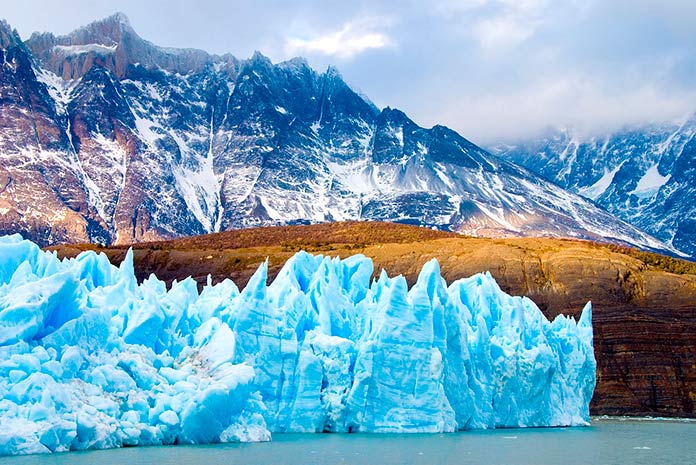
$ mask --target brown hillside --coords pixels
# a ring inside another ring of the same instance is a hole
[[[696,264],[628,249],[582,241],[558,239],[480,239],[415,227],[384,223],[349,222],[306,226],[248,229],[162,242],[133,245],[136,273],[141,280],[152,272],[165,281],[192,276],[202,285],[209,273],[215,282],[230,277],[240,286],[244,285],[260,263],[268,257],[271,280],[289,256],[299,250],[344,257],[357,253],[372,257],[377,272],[383,267],[391,275],[402,274],[413,284],[422,265],[433,257],[439,260],[443,275],[448,282],[483,271],[490,271],[504,290],[514,295],[527,295],[535,301],[549,318],[561,313],[577,315],[588,300],[593,302],[596,358],[598,362],[598,384],[591,407],[593,414],[696,416]],[[123,247],[101,248],[115,264],[121,261],[127,249]],[[95,245],[57,247],[60,256],[72,256]]]

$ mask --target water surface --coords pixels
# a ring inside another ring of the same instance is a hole
[[[591,427],[580,428],[519,429],[463,432],[451,434],[420,435],[336,434],[275,434],[271,443],[130,448],[101,451],[75,452],[59,454],[0,458],[0,465],[137,465],[141,464],[174,465],[273,465],[277,464],[300,465],[362,464],[397,465],[469,464],[570,465],[578,464],[597,465],[624,464],[696,464],[696,422],[594,420]]]

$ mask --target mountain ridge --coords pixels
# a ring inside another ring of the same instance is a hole
[[[21,72],[3,65],[0,81],[7,88],[25,86],[27,95],[1,105],[0,112],[9,116],[0,131],[0,154],[4,157],[0,179],[13,179],[13,186],[0,192],[0,231],[22,232],[42,244],[87,241],[121,243],[155,240],[249,226],[359,219],[391,220],[481,235],[550,235],[612,241],[675,254],[677,250],[622,222],[590,203],[534,176],[527,170],[490,154],[445,126],[422,128],[397,109],[379,109],[351,89],[332,66],[320,74],[309,67],[306,60],[295,59],[276,64],[257,52],[248,61],[186,49],[181,55],[140,38],[118,14],[62,37],[35,34],[25,43],[8,48],[23,59]],[[40,197],[44,205],[32,204]]]
[[[188,49],[160,47],[140,37],[132,27],[126,15],[122,13],[115,14],[77,29],[66,35],[56,36],[50,32],[33,33],[26,42],[29,49],[50,71],[66,80],[80,78],[89,70],[94,62],[105,67],[115,74],[118,79],[124,79],[127,75],[128,65],[139,63],[147,67],[155,64],[172,72],[184,74],[191,71],[200,71],[207,65],[215,61],[225,62],[234,69],[238,64],[236,59],[229,54],[219,56],[210,54],[202,50],[192,48]]]
[[[492,151],[515,162],[571,191],[590,199],[624,220],[639,227],[692,256],[696,256],[696,207],[694,203],[696,199],[696,113],[677,121],[630,126],[618,131],[595,137],[580,137],[573,130],[562,129],[540,137],[521,141],[515,144],[493,147]]]

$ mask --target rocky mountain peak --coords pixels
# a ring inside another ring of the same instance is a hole
[[[161,69],[172,73],[185,74],[202,71],[206,67],[216,62],[233,63],[230,57],[217,57],[196,49],[181,49],[160,47],[140,37],[132,27],[127,17],[122,13],[117,13],[80,28],[64,36],[55,36],[51,34],[33,34],[26,43],[34,56],[46,68],[66,80],[78,79],[85,75],[94,64],[104,66],[119,79],[127,77],[136,63],[148,69]]]
[[[413,122],[408,118],[406,114],[399,110],[388,106],[387,105],[380,113],[377,120],[378,124],[389,124],[397,126],[403,126],[409,124],[413,124]]]
[[[254,71],[264,73],[272,71],[273,67],[271,60],[260,52],[259,51],[255,51],[252,56],[252,57],[247,60],[244,60],[242,64],[242,74],[245,70],[253,72]]]
[[[14,100],[0,100],[0,140],[4,140],[0,180],[12,178],[14,190],[0,193],[0,231],[22,232],[44,244],[71,241],[130,243],[258,225],[355,219],[391,220],[476,234],[558,235],[605,239],[662,250],[663,244],[617,220],[591,204],[494,157],[445,127],[422,128],[397,109],[380,110],[349,86],[334,66],[318,74],[302,58],[276,64],[259,52],[244,61],[209,54],[201,50],[162,48],[136,35],[125,15],[116,14],[63,36],[38,34],[1,55],[12,62],[0,81],[3,92]],[[5,41],[18,40],[4,23]]]
[[[133,35],[139,37],[132,27],[128,18],[125,14],[119,12],[71,32],[67,37],[71,45],[77,45],[98,44],[107,46],[118,45],[129,35]]]
[[[278,66],[285,69],[291,69],[302,70],[310,68],[308,62],[304,57],[295,57],[288,60],[278,63]]]
[[[129,19],[125,13],[121,12],[117,12],[112,15],[104,19],[103,21],[109,21],[120,24],[123,27],[127,28],[131,28],[131,24]]]
[[[13,29],[6,20],[0,20],[0,48],[5,49],[16,45],[22,42],[16,30]]]
[[[333,79],[343,81],[343,77],[339,70],[335,66],[329,65],[331,66],[328,66],[324,74],[324,76],[328,79]]]

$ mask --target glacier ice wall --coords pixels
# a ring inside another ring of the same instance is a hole
[[[583,425],[589,421],[589,403],[596,383],[590,303],[585,308],[579,321],[562,316],[549,323],[530,299],[505,295],[488,273],[446,284],[434,259],[426,264],[410,291],[404,277],[389,278],[384,272],[374,281],[372,260],[358,254],[343,260],[300,253],[290,259],[273,282],[267,286],[267,264],[261,265],[242,292],[229,280],[199,290],[191,278],[173,284],[169,290],[154,275],[139,285],[134,275],[132,252],[119,267],[112,266],[105,255],[88,252],[63,261],[16,235],[0,239],[0,455],[158,444],[270,440],[270,432],[442,432],[476,428]]]

